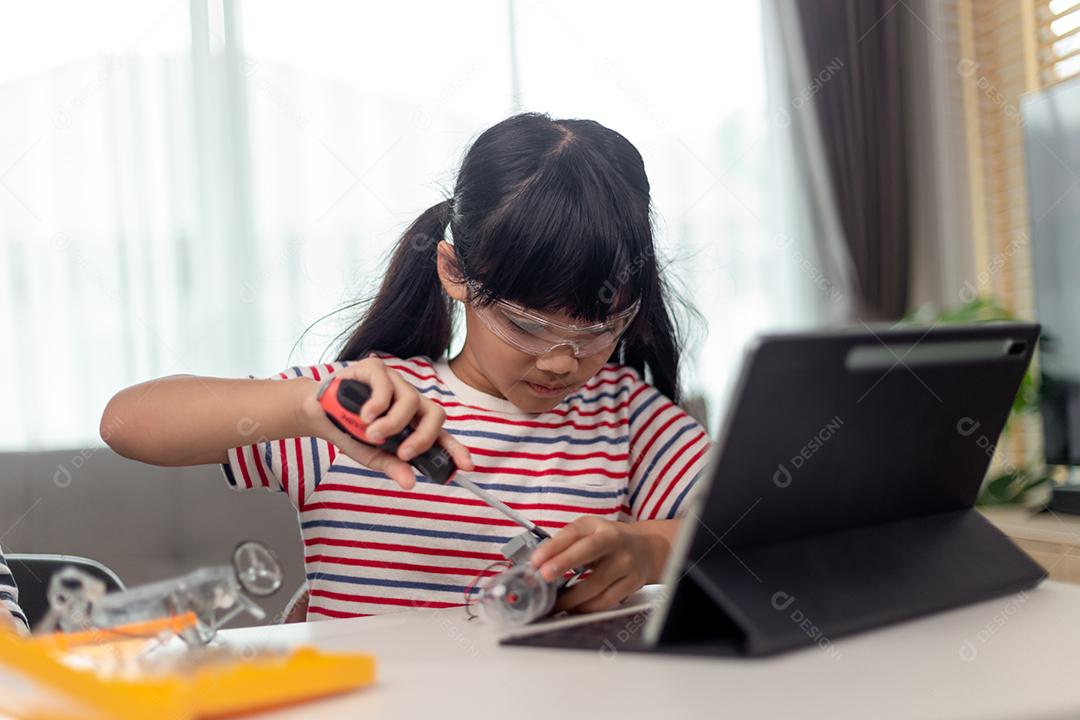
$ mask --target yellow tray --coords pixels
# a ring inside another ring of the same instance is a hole
[[[74,669],[63,662],[63,650],[72,645],[59,642],[54,635],[39,639],[24,639],[9,633],[0,633],[0,686],[7,688],[0,696],[0,713],[21,720],[125,720],[151,717],[180,720],[237,715],[302,702],[367,686],[375,681],[375,657],[368,654],[330,654],[305,646],[283,655],[257,654],[251,659],[211,663],[190,672],[122,679],[102,677],[94,671]],[[129,639],[119,643],[105,642],[92,648],[101,652],[133,642]]]

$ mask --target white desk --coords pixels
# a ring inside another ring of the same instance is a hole
[[[466,622],[461,609],[226,631],[222,637],[232,645],[250,642],[311,643],[325,650],[374,652],[378,657],[377,685],[350,694],[259,716],[270,718],[424,719],[515,718],[515,707],[527,718],[826,718],[830,720],[911,718],[1080,718],[1080,587],[1047,581],[1028,595],[996,600],[836,641],[831,652],[817,647],[762,660],[707,659],[622,653],[608,660],[593,652],[500,647],[488,629],[476,622]]]

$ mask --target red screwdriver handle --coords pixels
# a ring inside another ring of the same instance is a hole
[[[373,442],[366,434],[367,425],[360,416],[360,410],[371,396],[371,387],[362,381],[332,377],[319,389],[318,400],[327,416],[335,426],[361,442],[395,455],[402,442],[413,433],[413,429],[410,425],[379,443]],[[447,451],[439,445],[434,446],[412,458],[409,463],[431,481],[443,484],[448,483],[458,468]]]

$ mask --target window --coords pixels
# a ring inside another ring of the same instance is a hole
[[[946,72],[955,68],[944,111],[944,124],[956,130],[957,141],[949,147],[947,162],[965,170],[961,172],[968,208],[973,280],[963,299],[970,300],[976,294],[998,298],[1019,317],[1035,317],[1030,238],[1031,219],[1029,212],[1024,155],[1022,96],[1074,75],[1080,70],[1080,33],[1080,0],[951,0],[938,8],[944,21],[942,36],[951,54]],[[1041,455],[1041,431],[1037,417],[1020,417],[1020,432],[1012,432],[998,459],[1023,465],[1026,458]]]
[[[1037,39],[1042,82],[1047,85],[1072,76],[1080,72],[1080,0],[1054,0],[1039,4]]]
[[[760,10],[756,3],[650,6],[560,0],[456,5],[429,1],[368,5],[339,1],[238,3],[209,0],[129,4],[117,0],[109,4],[26,7],[0,33],[0,329],[7,341],[0,391],[10,409],[0,417],[0,446],[17,449],[97,444],[97,418],[110,395],[126,385],[170,373],[261,376],[319,356],[353,317],[319,318],[375,288],[387,252],[406,225],[448,190],[463,149],[478,132],[517,110],[542,110],[557,116],[591,117],[625,134],[642,152],[654,191],[660,248],[672,261],[669,271],[708,322],[687,358],[687,388],[710,396],[715,414],[749,336],[763,328],[809,322],[807,256],[775,243],[776,160],[766,98]]]

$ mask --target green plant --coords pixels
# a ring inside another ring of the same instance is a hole
[[[1049,482],[1050,478],[1045,465],[1032,463],[1021,468],[1008,464],[1003,472],[987,480],[981,489],[976,502],[980,505],[1003,505],[1023,503],[1031,491]],[[989,297],[978,297],[957,307],[942,310],[927,304],[901,318],[901,323],[934,324],[967,324],[1018,320],[999,300]],[[1003,439],[1013,430],[1016,418],[1039,412],[1039,394],[1035,371],[1029,366],[1023,377],[1014,401],[1011,413],[1002,434]]]
[[[1011,505],[1025,503],[1028,494],[1033,490],[1049,482],[1051,478],[1043,468],[1035,469],[1014,469],[1004,472],[985,482],[977,497],[976,503],[981,506],[1004,505]]]

